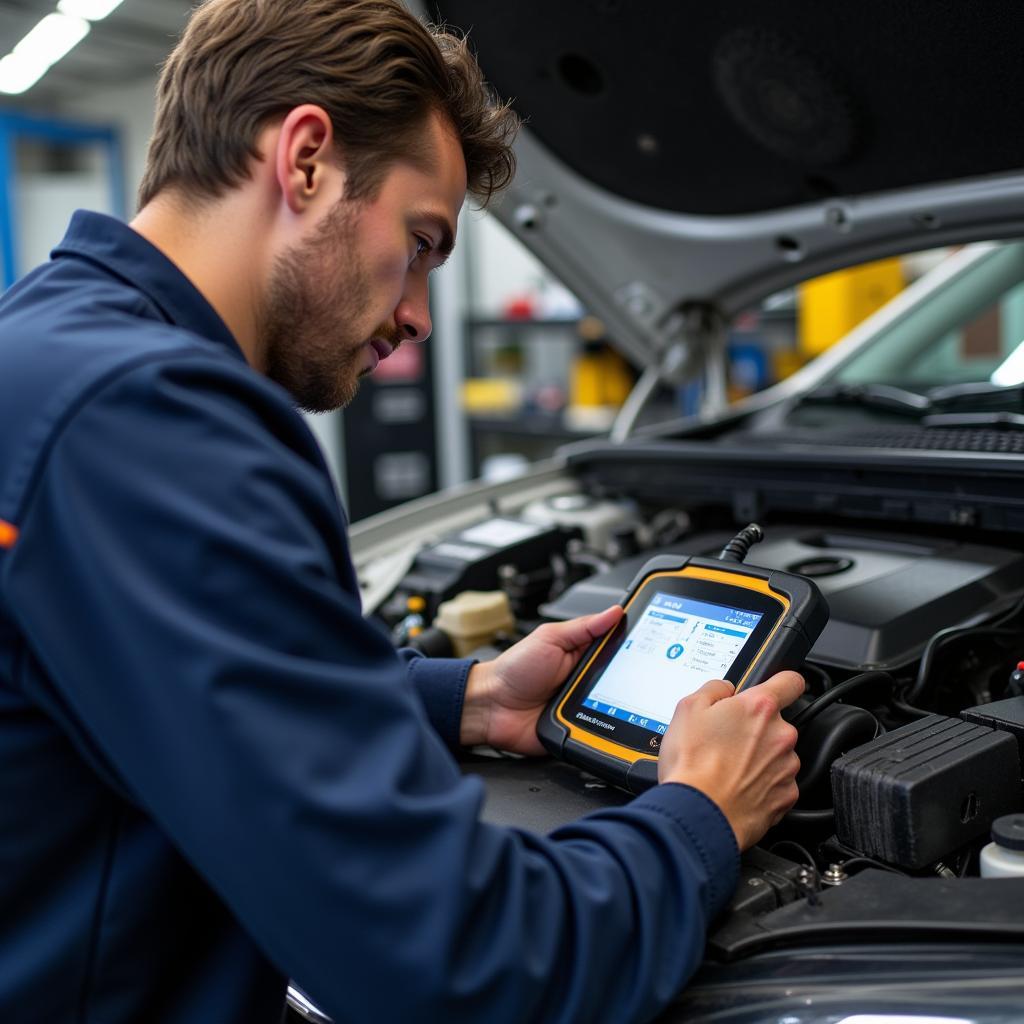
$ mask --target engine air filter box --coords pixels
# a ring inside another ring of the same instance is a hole
[[[854,749],[834,762],[831,772],[837,839],[861,853],[907,869],[921,869],[945,857],[972,840],[986,834],[993,819],[1021,808],[1021,783],[1016,739],[1010,734],[937,714],[910,724]]]

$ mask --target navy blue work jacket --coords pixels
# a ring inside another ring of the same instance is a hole
[[[342,517],[319,449],[286,392],[250,369],[224,323],[179,269],[128,227],[98,214],[78,213],[53,257],[0,298],[0,1021],[57,1024],[277,1024],[289,976],[339,1022],[626,1022],[650,1017],[681,987],[700,959],[707,923],[731,896],[739,862],[732,832],[716,806],[688,786],[664,786],[543,837],[481,823],[482,784],[461,774],[453,757],[468,662],[401,659],[382,632],[363,620]]]

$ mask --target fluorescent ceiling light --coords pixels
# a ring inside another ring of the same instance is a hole
[[[81,18],[90,21],[97,21],[106,17],[124,1],[122,0],[60,0],[57,6],[59,11],[66,15]]]
[[[51,66],[68,53],[90,30],[89,23],[83,19],[58,13],[46,15],[14,48],[13,55],[25,61]]]
[[[16,55],[10,54],[0,60],[0,93],[15,95],[25,92],[29,88],[45,73],[48,67],[19,59]]]
[[[0,91],[10,94],[23,93],[55,63],[68,53],[90,30],[89,22],[79,18],[55,13],[46,16],[15,46],[12,53],[0,61]]]

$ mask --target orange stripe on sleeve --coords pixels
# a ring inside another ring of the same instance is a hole
[[[12,548],[18,539],[19,531],[14,525],[3,520],[0,520],[0,549]]]

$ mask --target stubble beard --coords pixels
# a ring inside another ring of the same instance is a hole
[[[289,391],[301,409],[315,413],[331,411],[351,403],[357,391],[367,337],[356,334],[368,308],[367,276],[355,247],[354,213],[343,199],[320,223],[314,241],[281,254],[275,261],[261,319],[260,344],[266,375]]]

